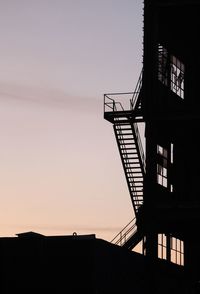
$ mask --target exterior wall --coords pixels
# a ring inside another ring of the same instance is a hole
[[[199,88],[200,48],[198,37],[200,30],[200,1],[171,1],[145,0],[144,5],[144,52],[143,99],[142,103],[146,126],[145,134],[146,138],[146,174],[144,190],[144,206],[141,216],[140,224],[147,236],[147,256],[156,257],[157,253],[157,237],[159,233],[167,234],[185,241],[185,267],[190,269],[195,267],[197,276],[199,276],[199,256],[196,252],[199,243],[191,236],[197,236],[200,225],[200,142],[198,138],[200,131],[200,110]],[[168,156],[165,169],[159,167],[164,161],[158,151],[158,145],[167,150]],[[158,174],[164,170],[167,174],[166,178],[167,184],[158,183]],[[179,73],[178,66],[182,69],[184,76]]]
[[[132,252],[119,246],[114,245],[106,241],[90,236],[52,236],[48,237],[44,236],[38,236],[31,237],[27,235],[23,237],[0,238],[0,257],[1,261],[0,278],[0,289],[2,293],[46,293],[50,292],[59,293],[97,293],[101,294],[132,293],[136,294],[145,293],[170,293],[179,293],[179,289],[190,289],[190,284],[185,275],[177,266],[161,260],[152,263],[150,259],[137,253]],[[180,293],[192,294],[190,292],[184,291]]]

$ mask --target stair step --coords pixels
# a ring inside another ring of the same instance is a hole
[[[143,189],[143,186],[141,182],[140,185],[137,185],[131,186],[131,189],[136,189],[134,188],[140,189],[138,188],[142,189],[141,188]]]
[[[141,169],[140,167],[140,163],[138,162],[134,162],[128,163],[130,162],[125,162],[124,164],[126,169],[127,168],[132,168],[130,169],[136,168],[140,168]]]
[[[139,171],[135,171],[134,169],[129,168],[125,168],[125,169],[127,173],[128,174],[132,174],[139,173]],[[136,168],[137,168],[137,167],[136,166]]]
[[[125,154],[130,155],[137,155],[137,159],[138,158],[139,158],[137,151],[135,152],[129,152]],[[132,159],[136,158],[136,157],[132,157]],[[122,149],[121,148],[121,150],[122,150]],[[130,159],[131,159],[131,158],[130,157]]]
[[[131,138],[131,140],[129,140],[119,139],[119,144],[122,145],[126,146],[130,145],[134,145],[134,147],[132,148],[136,149],[136,145],[135,140],[134,142]],[[124,142],[127,141],[131,141],[132,140],[133,142]]]
[[[136,168],[132,170],[131,173],[136,174],[141,174],[142,178],[143,176],[141,169],[139,170],[135,170]]]
[[[133,166],[135,167],[131,166],[133,167],[126,167],[126,170],[128,170],[128,169],[132,171],[134,173],[141,173],[142,175],[142,171],[140,167],[138,166]]]
[[[134,138],[133,137],[131,138],[121,138],[125,141],[128,141],[133,140],[135,142]],[[119,139],[121,140],[120,137]]]
[[[128,147],[125,149],[129,149],[136,150],[136,148],[135,143],[126,143],[124,142],[123,144],[123,142],[119,144],[121,146],[119,147],[124,146],[133,146],[129,148]]]
[[[140,183],[143,185],[143,181],[136,181],[136,178],[135,180],[135,184]],[[131,187],[132,187],[132,186],[131,185]]]
[[[129,147],[125,148],[120,148],[120,150],[132,150],[134,149],[132,148]],[[136,154],[137,152],[138,151],[134,152],[131,154]],[[134,148],[135,151],[137,149],[135,148]],[[127,154],[129,154],[128,152]]]
[[[120,129],[120,130],[125,131],[132,131],[132,128],[122,128],[122,125]]]
[[[132,180],[133,178],[133,183],[135,179],[135,175],[133,175],[133,172],[128,172],[127,170],[127,178]],[[141,180],[141,175],[140,178]]]
[[[130,122],[127,121],[123,123],[119,122],[119,120],[117,120],[114,125],[115,126],[120,126],[129,125],[130,127]]]
[[[135,173],[134,170],[135,169],[126,168],[126,170],[127,174],[131,174]]]
[[[131,163],[133,162],[129,160],[137,160],[139,158],[137,157],[133,157],[129,158],[131,157],[127,157],[123,159],[127,161],[127,163]]]
[[[141,173],[142,172],[131,170],[133,169],[127,168],[126,167],[126,171],[128,175],[132,174],[136,175],[135,174]]]
[[[124,157],[124,164],[127,165],[137,164],[135,163],[140,164],[140,162],[138,161],[130,161],[129,159],[125,159]],[[137,160],[137,158],[133,159],[136,160]]]
[[[133,178],[141,178],[139,179],[143,178],[143,175],[138,175],[139,173],[137,172],[135,173],[131,173],[134,174],[138,174],[133,176],[131,177]],[[130,177],[129,175],[128,179]],[[140,173],[140,174],[141,174],[142,173]]]
[[[128,143],[123,141],[121,142],[119,142],[120,147],[124,146],[133,146],[131,148],[132,150],[136,150],[136,144],[134,142],[130,143],[132,142]],[[127,149],[128,147],[125,148]]]
[[[117,127],[115,131],[118,133],[123,133],[123,134],[127,132],[127,134],[132,134],[133,136],[133,132],[131,128],[126,128],[118,127],[118,129]]]
[[[136,143],[134,139],[132,138],[125,139],[123,138],[118,140],[125,142],[123,143],[125,144],[129,144],[130,143],[136,145]]]
[[[125,167],[125,169],[127,173],[132,173],[130,174],[137,172],[137,173],[140,171],[135,171],[136,168],[139,168],[137,167]]]
[[[135,163],[139,163],[140,165],[139,157],[132,158],[133,161],[130,161],[130,158],[126,158],[128,157],[124,158],[124,161],[128,161],[124,163],[131,163],[129,164]]]
[[[142,188],[143,190],[143,185],[139,186],[131,185],[130,188],[132,190],[136,189],[134,188],[137,187],[141,189]]]
[[[123,136],[132,136],[133,138],[133,133],[132,132],[126,133],[128,132],[123,132],[123,129],[122,131],[121,129],[122,132],[121,132]],[[130,131],[131,131],[131,130],[130,129]]]
[[[126,138],[130,138],[134,139],[133,134],[134,133],[126,133],[121,132],[117,133],[117,135],[118,139],[120,137]]]
[[[130,159],[128,160],[134,159],[138,159],[140,157],[136,156],[134,157],[130,157],[126,160]],[[133,154],[137,154],[135,153],[131,153],[131,156]],[[126,153],[128,156],[130,153]]]
[[[128,162],[124,163],[124,167],[127,169],[132,169],[141,167],[140,166],[140,164],[138,162],[130,163],[129,162],[127,163]]]
[[[138,161],[131,162],[126,160],[124,163],[125,166],[127,167],[131,167],[132,168],[137,165],[141,166],[140,165],[140,162]]]

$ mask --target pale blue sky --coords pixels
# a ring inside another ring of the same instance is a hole
[[[103,93],[133,91],[142,68],[142,15],[143,3],[139,0],[0,0],[0,135],[1,139],[0,150],[0,236],[11,236],[17,233],[31,230],[48,235],[80,233],[95,233],[98,237],[109,240],[134,216],[111,124],[103,120]]]

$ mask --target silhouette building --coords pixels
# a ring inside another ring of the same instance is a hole
[[[200,31],[200,0],[144,0],[143,68],[134,93],[114,93],[104,95],[104,118],[113,124],[114,131],[134,211],[135,218],[116,237],[114,241],[129,249],[133,249],[140,243],[142,250],[142,254],[151,260],[150,272],[156,272],[153,261],[158,261],[176,265],[179,272],[184,272],[184,279],[188,284],[183,293],[200,293],[199,285],[200,281],[200,250],[199,230],[200,226],[200,173],[199,169],[200,159],[200,142],[198,138],[200,131],[200,105],[198,84],[200,60],[200,46],[198,38]],[[141,138],[140,132],[144,127],[145,144]],[[124,103],[129,95],[129,104]],[[179,289],[176,293],[182,293]]]
[[[113,294],[124,293],[128,294],[155,293],[191,293],[183,291],[188,287],[187,275],[176,265],[158,260],[153,261],[154,271],[151,272],[151,261],[148,257],[101,239],[96,238],[95,235],[78,235],[74,234],[70,236],[46,236],[33,232],[18,233],[16,237],[0,237],[0,258],[1,262],[0,273],[0,293],[10,294],[13,293],[62,293],[77,294],[81,293],[96,294]]]
[[[133,277],[137,285],[141,284],[140,289],[142,285],[144,257],[103,240],[95,238],[95,235],[78,235],[74,234],[70,236],[46,236],[33,232],[18,233],[16,237],[0,237],[0,258],[1,262],[0,273],[0,293],[4,294],[17,293],[66,293],[71,294],[86,293],[90,294],[103,293],[123,293],[124,290],[127,293],[131,293],[132,287],[129,282]],[[137,274],[134,268],[129,267],[129,264],[137,264]]]
[[[200,220],[200,142],[197,137],[200,132],[200,100],[198,96],[200,60],[200,46],[198,38],[200,31],[200,0],[144,0],[143,67],[134,93],[113,93],[104,95],[104,118],[112,124],[133,208],[133,220],[110,242],[98,239],[94,235],[46,236],[33,232],[22,233],[15,237],[0,237],[0,288],[2,293],[50,293],[99,293],[103,294],[130,293],[195,294],[200,293],[200,242],[199,238]],[[135,252],[136,248],[141,248],[141,253]],[[144,129],[144,138],[140,135]]]

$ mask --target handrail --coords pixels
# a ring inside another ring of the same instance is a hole
[[[115,92],[117,93],[107,93],[103,95],[115,96],[120,95],[125,95],[134,94],[134,92],[117,92],[119,93]],[[110,97],[110,99],[111,99],[111,98]]]
[[[120,244],[120,246],[122,246],[136,233],[137,229],[136,222],[136,218],[134,218],[111,240],[111,243],[114,243],[116,245]]]
[[[135,132],[135,133],[137,140],[139,150],[140,156],[142,163],[142,164],[144,171],[143,169],[144,173],[146,169],[146,163],[144,151],[141,138],[139,130],[137,123],[134,123],[133,125]]]
[[[113,112],[116,111],[124,111],[124,109],[121,103],[121,102],[116,101],[108,96],[109,95],[116,95],[114,94],[104,94],[104,113],[105,113],[107,108],[110,108]],[[106,102],[106,99],[110,101],[108,102]]]
[[[142,83],[143,69],[142,69],[138,80],[135,89],[135,91],[131,92],[122,92],[110,93],[104,94],[104,113],[108,111],[106,110],[109,109],[111,111],[117,111],[124,110],[124,109],[121,103],[111,98],[110,96],[115,96],[128,95],[132,95],[132,97],[130,100],[130,109],[128,110],[134,110],[136,106],[140,92],[142,87]],[[116,104],[120,105],[120,110],[116,105]],[[110,101],[107,101],[108,100]]]
[[[140,91],[142,87],[142,81],[143,73],[143,69],[142,69],[137,83],[136,86],[134,93],[133,91],[133,96],[131,100],[130,101],[130,109],[133,110],[134,110],[135,107],[138,99],[138,97],[140,93]]]

